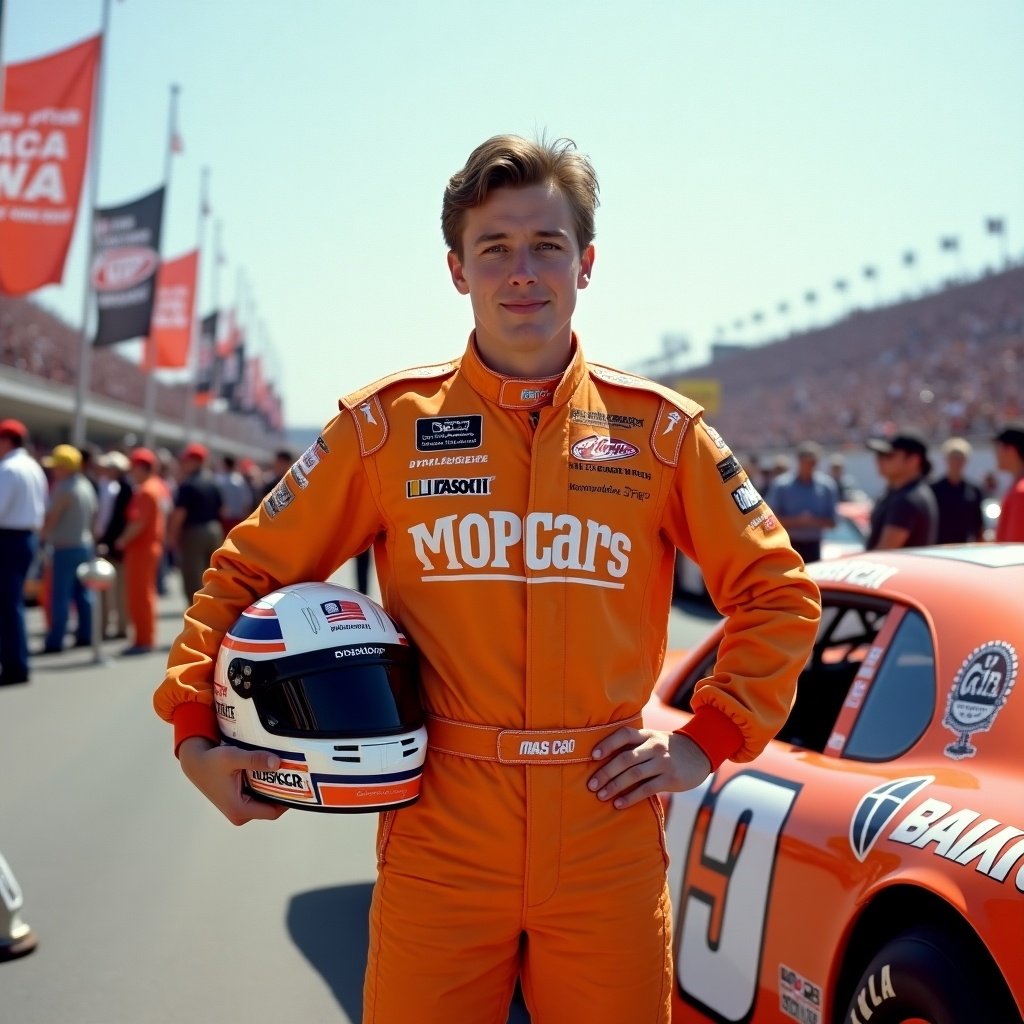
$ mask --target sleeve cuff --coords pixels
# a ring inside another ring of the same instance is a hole
[[[209,705],[191,701],[178,705],[174,712],[172,720],[174,735],[174,751],[176,757],[181,743],[189,738],[198,736],[208,739],[217,745],[222,741],[215,714]]]
[[[675,732],[686,736],[700,748],[711,764],[712,771],[718,770],[721,764],[739,751],[744,745],[742,733],[729,717],[710,705],[702,705],[696,711],[690,721]]]

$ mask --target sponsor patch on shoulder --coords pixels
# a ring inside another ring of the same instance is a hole
[[[283,479],[277,485],[267,496],[264,500],[263,505],[269,517],[273,518],[291,504],[295,496],[288,484],[287,479]]]
[[[702,418],[701,422],[708,436],[719,450],[725,450],[728,446],[719,433],[705,421]]]
[[[748,514],[763,503],[763,499],[757,489],[749,479],[731,492],[732,499],[740,511],[744,514]]]
[[[734,455],[730,455],[716,464],[716,468],[723,482],[725,482],[731,479],[742,471],[742,467]]]

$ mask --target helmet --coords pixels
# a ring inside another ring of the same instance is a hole
[[[247,786],[255,795],[294,807],[335,812],[365,812],[391,809],[413,803],[418,798],[427,742],[419,700],[417,661],[408,641],[384,609],[363,594],[331,583],[302,583],[284,587],[249,605],[224,637],[215,664],[214,695],[218,723],[225,742],[246,749],[266,749],[279,755],[282,764],[276,771],[246,771]]]

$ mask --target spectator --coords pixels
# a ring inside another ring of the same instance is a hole
[[[163,555],[166,532],[166,487],[157,475],[157,456],[147,448],[135,448],[130,457],[134,488],[127,512],[127,523],[124,531],[114,544],[123,553],[126,593],[129,615],[134,635],[133,643],[120,653],[129,656],[149,653],[155,644],[157,613],[157,569]]]
[[[971,445],[964,438],[954,437],[943,443],[942,450],[946,464],[946,475],[931,484],[938,510],[938,533],[937,540],[938,544],[962,543],[981,540],[983,536],[982,493],[979,487],[965,478],[965,468],[972,451]]]
[[[117,570],[113,588],[101,592],[101,617],[103,638],[120,639],[126,637],[128,618],[122,554],[115,546],[115,542],[124,530],[127,521],[126,517],[133,490],[130,475],[131,465],[128,457],[119,451],[112,451],[98,456],[97,463],[101,476],[100,508],[96,529],[98,552],[112,562]],[[113,629],[109,628],[113,618]]]
[[[216,482],[221,494],[222,502],[221,521],[225,536],[236,525],[248,517],[255,507],[256,499],[253,489],[249,481],[239,469],[233,456],[225,455],[222,460],[223,469],[216,477]]]
[[[788,533],[793,547],[807,563],[821,558],[821,542],[823,531],[836,526],[835,511],[838,498],[836,485],[830,477],[816,469],[821,456],[821,447],[813,441],[804,441],[797,449],[797,467],[795,472],[788,472],[775,478],[766,497],[767,503]]]
[[[209,456],[207,448],[203,444],[193,443],[185,447],[178,458],[183,476],[179,483],[168,525],[168,547],[175,552],[181,573],[186,603],[191,604],[193,594],[201,588],[203,575],[213,555],[224,539],[223,527],[221,523],[222,505],[221,491],[206,465]]]
[[[81,471],[82,461],[80,450],[70,445],[60,444],[42,461],[51,471],[54,481],[47,510],[39,537],[52,548],[50,627],[40,654],[56,653],[63,649],[71,605],[76,609],[76,647],[91,645],[93,604],[92,592],[86,588],[77,575],[78,567],[94,556],[93,528],[98,503],[95,489]]]
[[[995,536],[996,541],[1024,541],[1024,422],[1013,422],[1005,425],[994,438],[997,464],[1001,470],[1011,475],[1012,483],[1003,498]]]
[[[0,685],[27,683],[30,677],[24,607],[25,582],[37,552],[39,530],[45,515],[48,485],[44,471],[25,449],[28,431],[24,424],[14,419],[5,419],[0,422]]]
[[[837,488],[838,501],[847,501],[862,500],[862,492],[853,476],[846,472],[846,464],[844,454],[835,451],[828,459],[827,471]]]
[[[938,530],[938,512],[934,495],[926,480],[931,468],[926,442],[918,432],[906,429],[889,438],[870,439],[866,446],[876,453],[878,470],[889,487],[872,509],[870,535],[866,546],[869,551],[935,544]]]

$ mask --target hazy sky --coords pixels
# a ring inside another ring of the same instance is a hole
[[[602,187],[594,281],[581,296],[575,321],[589,358],[630,368],[659,353],[666,334],[687,334],[693,363],[704,361],[717,329],[746,342],[809,321],[805,291],[818,290],[817,322],[842,310],[835,279],[849,279],[852,297],[871,303],[941,279],[958,268],[972,272],[1001,257],[1000,239],[985,233],[986,217],[1004,217],[1012,251],[1024,250],[1024,6],[1021,0],[561,0],[511,4],[397,0],[117,0],[111,4],[99,179],[100,205],[126,202],[158,187],[163,177],[170,85],[180,84],[179,122],[185,152],[174,160],[164,231],[164,256],[174,257],[197,244],[200,169],[209,167],[211,207],[203,253],[212,257],[213,220],[220,220],[227,263],[216,276],[208,257],[200,291],[203,310],[235,302],[241,267],[291,425],[318,425],[335,413],[337,396],[402,367],[461,353],[472,324],[469,303],[450,285],[439,225],[441,196],[448,177],[480,141],[497,132],[572,137],[594,161]],[[3,59],[20,62],[69,45],[99,30],[103,0],[7,0]],[[81,320],[86,218],[82,216],[63,284],[35,295],[78,326]],[[938,249],[945,234],[961,238],[960,256]],[[862,276],[867,264],[878,267],[878,287]],[[919,254],[913,271],[901,263],[908,248]],[[788,321],[776,309],[790,302]]]

